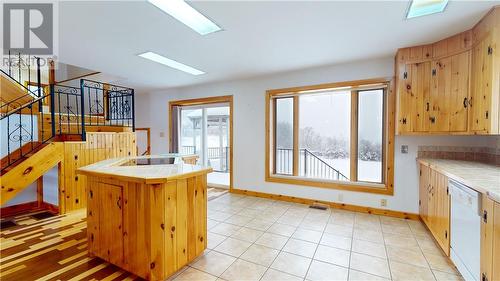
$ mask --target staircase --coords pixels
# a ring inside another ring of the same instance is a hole
[[[36,59],[37,64],[34,68],[30,65],[23,64],[22,55],[17,55],[18,61],[9,59],[8,69],[1,70],[0,128],[1,158],[0,174],[1,178],[1,205],[7,202],[41,176],[64,159],[64,151],[62,141],[86,141],[86,132],[123,132],[135,130],[134,106],[134,89],[90,80],[81,79],[79,88],[56,84],[55,82],[43,84],[41,77],[40,59]],[[54,72],[48,75],[53,82]]]

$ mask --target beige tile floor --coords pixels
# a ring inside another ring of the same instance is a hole
[[[208,202],[208,248],[202,256],[171,278],[177,280],[355,280],[463,280],[456,269],[433,241],[429,233],[421,222],[333,209],[324,211],[312,209],[305,205],[232,194],[227,194]]]

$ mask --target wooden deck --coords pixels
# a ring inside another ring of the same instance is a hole
[[[87,256],[86,215],[86,210],[80,210],[63,215],[37,220],[28,215],[16,217],[17,225],[0,231],[1,248],[0,253],[0,280],[4,281],[13,280],[143,280],[98,258],[91,258]]]

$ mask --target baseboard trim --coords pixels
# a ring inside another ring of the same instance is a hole
[[[26,213],[42,211],[46,210],[47,211],[57,214],[60,212],[58,206],[54,205],[44,202],[43,201],[39,207],[37,201],[28,202],[11,206],[0,208],[0,218],[3,219],[15,216]]]
[[[355,205],[317,200],[275,194],[260,192],[238,189],[233,188],[230,193],[246,195],[270,199],[283,201],[297,203],[306,204],[310,205],[314,203],[319,203],[328,205],[331,208],[339,209],[372,214],[414,220],[420,220],[419,214],[409,213],[397,211],[375,208]]]

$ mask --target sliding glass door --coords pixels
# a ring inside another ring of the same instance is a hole
[[[199,156],[198,163],[203,165],[212,167],[214,173],[209,174],[208,179],[209,184],[225,186],[229,186],[230,148],[230,131],[229,117],[230,111],[229,104],[221,103],[216,104],[211,104],[192,106],[180,106],[179,111],[178,126],[179,130],[178,143],[179,144],[178,151],[183,154],[195,154]]]

